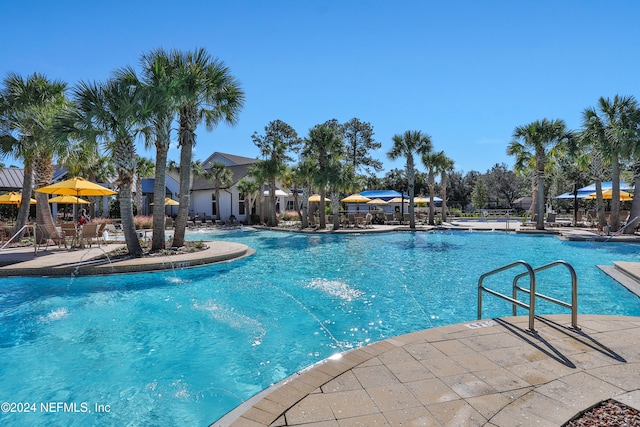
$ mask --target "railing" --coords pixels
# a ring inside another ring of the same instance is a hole
[[[640,218],[640,216],[637,216],[630,221],[628,221],[624,226],[609,237],[604,241],[607,242],[614,237],[624,232],[625,229],[629,226],[635,223],[638,218]]]
[[[578,330],[577,319],[577,276],[574,269],[569,263],[559,260],[534,269],[525,261],[520,260],[515,262],[493,270],[482,275],[478,282],[478,319],[482,319],[482,294],[485,292],[510,302],[513,304],[513,315],[517,315],[517,306],[527,309],[529,312],[529,331],[535,331],[534,323],[535,319],[535,304],[536,298],[540,298],[566,308],[570,308],[572,312],[572,327]],[[565,267],[569,270],[572,281],[572,300],[571,304],[559,300],[536,292],[536,272],[542,271],[560,265]],[[513,298],[483,286],[483,282],[485,278],[521,265],[528,271],[516,275],[512,282]],[[530,281],[530,288],[528,289],[518,286],[517,282],[528,274]],[[529,304],[518,300],[518,291],[529,293]]]
[[[0,251],[2,250],[13,241],[16,237],[21,236],[22,236],[24,230],[29,229],[27,228],[33,227],[33,232],[34,238],[36,234],[35,229],[35,225],[31,225],[27,224],[22,227],[10,238],[4,243],[2,247],[0,247]]]

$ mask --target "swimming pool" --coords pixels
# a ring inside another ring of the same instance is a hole
[[[579,281],[579,312],[594,314],[640,315],[640,300],[596,268],[596,264],[611,265],[613,261],[640,261],[639,247],[631,244],[561,241],[554,237],[484,232],[392,233],[368,235],[309,235],[275,232],[213,232],[188,234],[189,239],[240,241],[258,250],[254,256],[234,262],[186,270],[144,274],[67,278],[0,278],[0,346],[4,360],[0,366],[0,402],[37,403],[34,413],[0,413],[4,425],[208,425],[260,390],[334,353],[420,329],[476,320],[477,280],[482,273],[520,258],[536,267],[561,258],[575,266]],[[553,269],[539,274],[538,290],[568,301],[570,280],[564,271]],[[490,297],[484,301],[484,317],[507,316],[511,311],[506,302]],[[493,288],[510,285],[513,276],[497,276],[485,284]],[[540,312],[561,309],[539,304]]]

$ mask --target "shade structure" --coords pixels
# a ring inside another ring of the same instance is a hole
[[[275,194],[276,197],[284,196],[288,196],[290,194],[280,189],[276,189]],[[264,196],[269,196],[270,193],[269,190],[267,190],[263,192]]]
[[[164,206],[178,206],[179,204],[179,202],[175,200],[168,197],[167,196],[164,200]],[[154,203],[150,203],[150,205],[154,205]]]
[[[430,200],[429,198],[419,197],[415,197],[414,199],[414,203],[419,204],[428,204]]]
[[[104,196],[117,194],[116,192],[100,185],[92,182],[80,177],[75,177],[64,181],[40,188],[34,191],[42,193],[64,195],[72,195],[77,197],[82,196]]]
[[[379,198],[376,198],[371,200],[366,204],[375,205],[385,205],[389,203]]]
[[[341,198],[341,202],[348,203],[365,203],[370,201],[371,199],[367,197],[363,196],[358,193],[356,193],[342,199]]]
[[[1,195],[0,196],[0,204],[14,205],[18,205],[21,203],[22,199],[22,195],[20,193],[12,192],[11,192]],[[36,204],[36,200],[34,199],[30,199],[30,204]]]
[[[49,203],[68,204],[90,204],[90,202],[88,201],[75,196],[65,195],[61,196],[54,197],[48,200]]]
[[[321,201],[320,196],[321,195],[315,194],[308,198],[308,202],[319,202]],[[331,201],[330,199],[325,197],[325,202],[329,202]]]
[[[620,190],[620,201],[628,201],[632,200],[632,195],[626,191]],[[609,189],[602,191],[602,195],[603,199],[612,199],[612,189]],[[596,194],[595,192],[590,194],[586,197],[584,197],[584,200],[595,200],[597,196],[597,192]]]

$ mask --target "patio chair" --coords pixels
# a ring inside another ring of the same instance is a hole
[[[83,247],[86,243],[91,248],[93,243],[94,238],[99,248],[100,244],[98,238],[98,223],[86,223],[81,226],[80,235],[80,242]]]
[[[103,245],[107,242],[105,242],[104,234],[106,227],[107,223],[103,223],[98,224],[96,239],[99,247],[101,241]]]
[[[44,244],[45,250],[48,249],[49,242],[53,242],[54,245],[58,245],[59,249],[63,246],[67,249],[67,244],[65,236],[61,231],[56,230],[55,232],[51,232],[45,228],[39,225],[36,225],[35,230],[36,234],[34,240],[34,249],[36,253]]]
[[[548,213],[547,215],[546,222],[548,225],[553,226],[557,225],[556,222],[557,214],[555,213]]]
[[[70,243],[71,248],[75,247],[78,243],[79,239],[78,230],[75,223],[71,222],[63,222],[60,227],[62,232]]]
[[[365,216],[363,224],[364,228],[373,228],[373,226],[372,222],[373,216],[371,213],[367,213]]]

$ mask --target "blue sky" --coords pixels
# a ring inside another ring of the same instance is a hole
[[[228,65],[246,93],[246,104],[235,127],[220,126],[211,133],[199,128],[194,158],[203,160],[215,150],[255,158],[258,153],[250,137],[256,131],[262,134],[268,122],[278,119],[290,124],[303,138],[314,125],[336,117],[341,123],[356,117],[371,124],[383,148],[372,154],[383,162],[386,170],[403,166],[403,162],[386,159],[393,135],[418,129],[430,135],[435,150],[443,150],[455,163],[456,170],[485,172],[497,163],[514,164],[505,151],[514,128],[542,118],[565,120],[570,128],[580,128],[582,111],[603,96],[636,95],[639,72],[640,1],[543,0],[533,1],[394,1],[334,0],[155,1],[119,0],[105,2],[30,0],[2,0],[4,38],[0,46],[0,77],[14,71],[25,76],[35,71],[69,83],[107,79],[114,69],[127,65],[138,66],[140,54],[160,47],[185,50],[202,47]],[[170,158],[179,160],[177,149],[171,149]],[[140,150],[139,154],[153,158],[153,152]],[[6,165],[17,162],[4,158]]]

